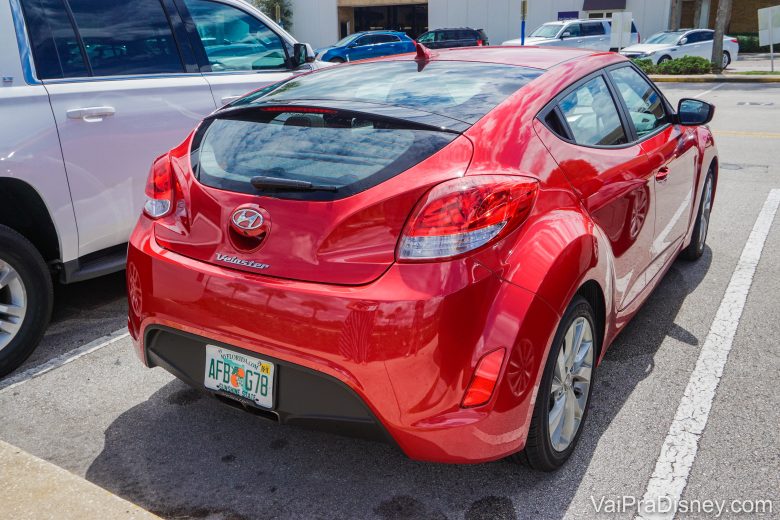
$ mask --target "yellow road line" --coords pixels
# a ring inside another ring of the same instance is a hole
[[[750,137],[764,139],[780,139],[780,133],[756,132],[742,131],[714,130],[714,135],[719,136]]]

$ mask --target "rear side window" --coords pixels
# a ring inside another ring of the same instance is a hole
[[[406,107],[442,115],[472,124],[515,92],[544,72],[533,68],[472,62],[446,61],[434,61],[421,68],[415,61],[404,60],[359,64],[325,69],[315,73],[294,78],[281,84],[273,90],[265,90],[241,100],[240,104],[269,101],[312,100],[337,100],[356,101]]]
[[[594,36],[605,35],[604,25],[600,22],[597,23],[593,22],[591,23],[586,23],[582,24],[582,29],[581,36]]]
[[[77,27],[82,38],[94,76],[106,76],[132,74],[175,73],[185,71],[165,12],[159,0],[135,0],[128,2],[97,0],[68,0]]]
[[[632,67],[622,67],[609,72],[628,109],[631,118],[639,138],[649,134],[668,123],[668,118],[661,95]]]
[[[628,143],[625,131],[621,122],[618,110],[603,77],[599,76],[581,86],[565,97],[559,104],[576,143],[587,146],[614,146]]]
[[[184,0],[193,19],[210,64],[213,71],[245,71],[275,69],[285,67],[287,62],[287,56],[281,39],[260,20],[232,6],[206,0]]]
[[[308,200],[331,200],[348,196],[372,187],[406,170],[440,150],[455,138],[456,134],[409,127],[366,115],[358,117],[331,110],[283,111],[260,108],[205,122],[198,132],[193,145],[193,163],[200,183],[220,189],[248,193],[258,193],[251,183],[253,177],[260,176],[302,181],[335,188],[337,192],[325,191],[300,192],[279,190],[275,195],[281,198]]]
[[[76,35],[67,13],[63,0],[23,0],[22,4],[26,25],[32,45],[32,51],[38,79],[53,79],[89,76],[88,70]]]

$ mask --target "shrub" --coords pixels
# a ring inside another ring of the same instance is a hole
[[[656,67],[652,59],[635,59],[631,61],[633,61],[644,73],[649,75],[656,73]]]
[[[693,56],[685,56],[685,57],[665,62],[656,66],[656,74],[682,75],[693,74],[709,74],[712,70],[712,65],[710,61],[705,58]]]
[[[740,53],[746,53],[769,52],[769,46],[761,47],[759,44],[759,38],[757,33],[741,33],[733,35],[738,39],[740,49]]]

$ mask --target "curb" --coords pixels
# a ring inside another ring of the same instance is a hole
[[[731,74],[723,75],[707,74],[705,75],[649,75],[650,79],[657,83],[780,83],[780,75],[776,76],[766,75],[767,76],[757,75],[743,75]]]
[[[111,519],[160,520],[156,516],[94,484],[55,465],[31,455],[22,450],[0,440],[0,517],[18,520],[28,519],[99,520]]]

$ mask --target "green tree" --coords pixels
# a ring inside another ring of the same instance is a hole
[[[253,0],[254,5],[257,7],[273,20],[282,25],[285,30],[290,31],[292,27],[292,8],[290,0]]]

